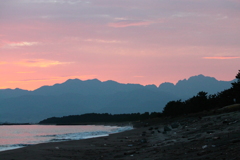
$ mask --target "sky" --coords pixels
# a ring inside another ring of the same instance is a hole
[[[113,80],[122,83],[135,83],[144,85],[153,84],[158,86],[162,83],[167,82],[175,83],[179,80],[202,74],[206,76],[214,77],[219,80],[229,81],[234,79],[240,67],[240,0],[234,0],[110,0],[0,0],[0,89],[11,88],[17,88],[33,90],[45,85],[52,85],[56,83],[62,83],[68,79],[79,79],[84,80],[97,78],[101,81]]]

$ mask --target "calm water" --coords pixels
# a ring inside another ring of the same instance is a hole
[[[13,125],[11,126],[0,126],[0,151],[8,150],[13,149],[20,148],[29,145],[47,142],[52,142],[72,140],[76,140],[96,137],[105,136],[106,136],[112,133],[122,132],[123,131],[132,129],[132,126],[122,127],[105,126],[85,125],[64,126],[46,125]]]

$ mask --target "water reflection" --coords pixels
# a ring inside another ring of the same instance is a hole
[[[93,132],[100,131],[113,132],[119,128],[120,127],[100,126],[89,125],[83,126],[76,126],[78,125],[70,126],[64,126],[44,125],[18,125],[14,126],[0,126],[0,136],[1,142],[0,140],[0,145],[4,145],[23,144],[33,144],[50,141],[53,137],[55,135],[60,135],[76,133],[87,132]]]

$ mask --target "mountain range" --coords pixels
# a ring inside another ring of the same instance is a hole
[[[78,79],[70,79],[61,84],[56,84],[52,86],[44,86],[32,91],[17,89],[0,89],[0,122],[22,123],[27,122],[34,123],[46,118],[57,116],[77,115],[87,113],[108,113],[117,114],[126,113],[161,112],[167,103],[172,100],[185,99],[189,98],[195,95],[200,91],[204,91],[213,94],[224,90],[230,88],[233,81],[219,81],[212,77],[208,77],[203,75],[198,75],[177,82],[175,86],[173,83],[165,82],[158,86],[152,85],[148,85],[144,86],[139,84],[124,84],[109,80],[109,81],[102,82],[96,79],[83,81]]]

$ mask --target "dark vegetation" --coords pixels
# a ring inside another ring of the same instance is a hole
[[[6,123],[1,123],[0,125],[31,125],[31,123],[12,123],[4,122]]]
[[[160,116],[161,113],[152,112],[151,114],[148,112],[146,112],[142,114],[138,113],[126,114],[114,114],[114,115],[106,113],[102,114],[96,113],[92,113],[80,115],[75,115],[60,117],[61,118],[56,117],[48,118],[38,123],[41,124],[82,124],[92,122],[118,122],[135,121],[148,119],[153,118]]]
[[[56,117],[48,118],[38,123],[43,124],[80,124],[92,122],[117,122],[136,121],[159,117],[164,116],[179,116],[184,115],[217,109],[221,108],[225,106],[237,103],[240,103],[240,69],[236,76],[236,82],[232,82],[232,87],[216,94],[210,95],[206,92],[202,91],[195,96],[184,101],[180,100],[175,101],[171,101],[167,103],[162,113],[152,112],[153,113],[146,112],[142,114],[138,113],[124,114],[113,114],[103,113],[105,114],[92,113],[80,115],[75,115],[60,117]]]
[[[185,101],[180,100],[168,102],[163,111],[163,115],[168,116],[178,116],[187,114],[200,112],[205,111],[222,108],[222,107],[236,103],[240,103],[240,69],[236,76],[237,81],[232,83],[232,87],[216,94],[210,95],[206,95],[209,93],[202,91],[200,92],[195,96]]]

